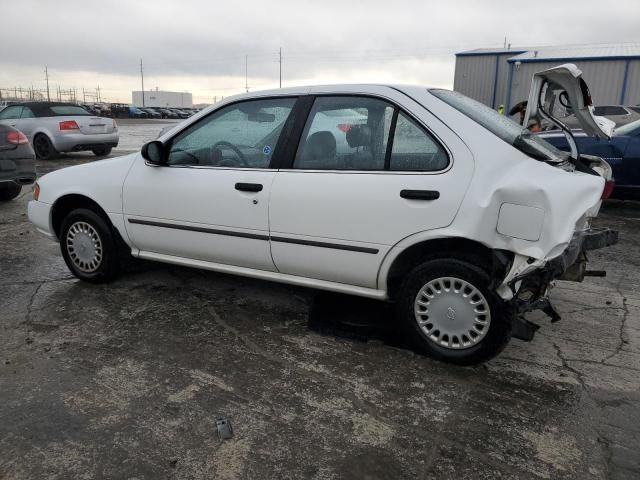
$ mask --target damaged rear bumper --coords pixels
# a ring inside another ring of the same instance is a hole
[[[616,244],[618,240],[618,232],[607,228],[592,229],[576,232],[564,252],[559,256],[549,261],[542,267],[512,279],[508,284],[514,295],[510,302],[514,315],[514,327],[513,336],[520,339],[530,341],[539,327],[523,317],[525,313],[535,310],[541,310],[551,318],[552,322],[560,320],[560,316],[550,303],[548,296],[550,290],[555,280],[560,280],[580,282],[587,276],[594,273],[598,276],[606,276],[606,271],[590,272],[586,269],[588,251],[602,248]]]

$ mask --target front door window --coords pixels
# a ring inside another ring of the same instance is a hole
[[[174,139],[170,148],[167,165],[172,166],[198,166],[244,168],[268,168],[285,124],[297,99],[291,98],[254,100],[230,105],[219,110],[188,128]]]

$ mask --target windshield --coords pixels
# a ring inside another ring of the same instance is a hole
[[[640,134],[640,119],[620,127],[619,127],[614,130],[614,136],[624,136],[629,135],[634,136]]]
[[[429,89],[430,93],[473,120],[506,142],[527,155],[538,160],[559,162],[568,159],[568,154],[560,150],[541,138],[525,129],[520,125],[509,118],[500,114],[487,106],[479,102],[457,92],[439,89]]]

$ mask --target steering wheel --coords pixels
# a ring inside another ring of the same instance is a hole
[[[233,151],[238,157],[240,161],[242,166],[248,167],[249,165],[244,155],[240,150],[240,149],[231,143],[226,141],[219,141],[212,146],[212,150],[220,147],[227,148]]]
[[[195,160],[195,164],[199,164],[200,160],[197,156],[190,152],[186,150],[178,148],[172,148],[170,153],[182,153]]]

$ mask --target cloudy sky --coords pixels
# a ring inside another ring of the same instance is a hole
[[[317,83],[361,82],[397,82],[452,87],[455,52],[480,47],[502,47],[505,38],[514,46],[640,42],[640,1],[548,0],[529,1],[466,0],[432,1],[423,0],[311,1],[246,0],[240,1],[186,0],[175,1],[71,0],[21,0],[17,3],[0,0],[3,21],[0,31],[0,88],[26,87],[45,88],[44,67],[48,67],[51,88],[95,89],[99,85],[105,100],[131,102],[131,91],[140,88],[139,61],[143,59],[146,88],[193,92],[195,102],[211,102],[214,96],[225,96],[245,91],[245,57],[247,58],[249,90],[278,87],[278,50],[283,49],[283,86]]]

